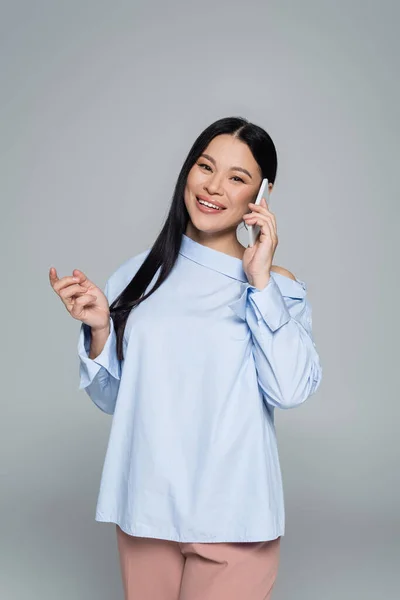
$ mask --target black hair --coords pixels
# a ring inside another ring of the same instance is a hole
[[[189,172],[199,157],[215,137],[222,134],[230,134],[247,144],[259,166],[263,178],[268,178],[269,183],[274,183],[277,169],[277,156],[275,147],[271,138],[265,130],[241,117],[226,117],[218,120],[207,127],[198,137],[191,148],[179,174],[175,187],[169,212],[162,229],[142,264],[128,285],[111,304],[110,311],[117,337],[117,355],[119,360],[123,360],[123,336],[127,320],[131,310],[152,294],[165,281],[172,270],[178,257],[182,241],[182,236],[186,231],[189,220],[189,215],[184,202],[184,192]],[[149,292],[145,293],[148,287],[158,270],[160,270],[157,280]]]

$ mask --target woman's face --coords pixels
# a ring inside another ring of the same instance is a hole
[[[254,201],[262,180],[260,169],[247,144],[228,134],[223,134],[214,138],[194,164],[188,175],[184,196],[184,200],[193,226],[198,230],[209,233],[220,232],[226,230],[235,230],[242,219],[244,214],[250,211],[248,203]],[[203,202],[213,204],[219,208],[207,207]]]

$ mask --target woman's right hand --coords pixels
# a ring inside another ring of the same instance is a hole
[[[110,309],[108,301],[102,290],[89,280],[83,272],[75,269],[72,276],[58,277],[56,269],[52,267],[49,272],[50,283],[53,289],[60,298],[71,316],[76,319],[89,326],[94,330],[98,331],[109,328]]]

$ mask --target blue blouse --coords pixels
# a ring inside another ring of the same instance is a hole
[[[169,277],[153,294],[130,313],[124,335],[124,361],[117,360],[115,331],[110,318],[110,333],[103,350],[95,359],[89,359],[90,327],[82,323],[79,338],[80,386],[101,410],[113,416],[96,509],[96,521],[117,523],[129,535],[187,542],[247,542],[269,540],[284,535],[285,521],[282,482],[274,420],[274,408],[286,409],[298,406],[318,389],[322,372],[312,333],[311,309],[304,282],[272,272],[266,288],[259,290],[249,284],[240,259],[202,245],[183,234],[179,256]],[[148,254],[148,249],[123,263],[107,281],[105,292],[110,304],[128,284]],[[158,279],[156,274],[148,289]]]

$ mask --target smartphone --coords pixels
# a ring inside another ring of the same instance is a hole
[[[259,205],[264,196],[268,205],[269,205],[269,196],[268,179],[264,178],[262,182],[255,202],[256,205]],[[261,228],[257,225],[247,225],[248,239],[248,246],[253,246],[258,236]]]

